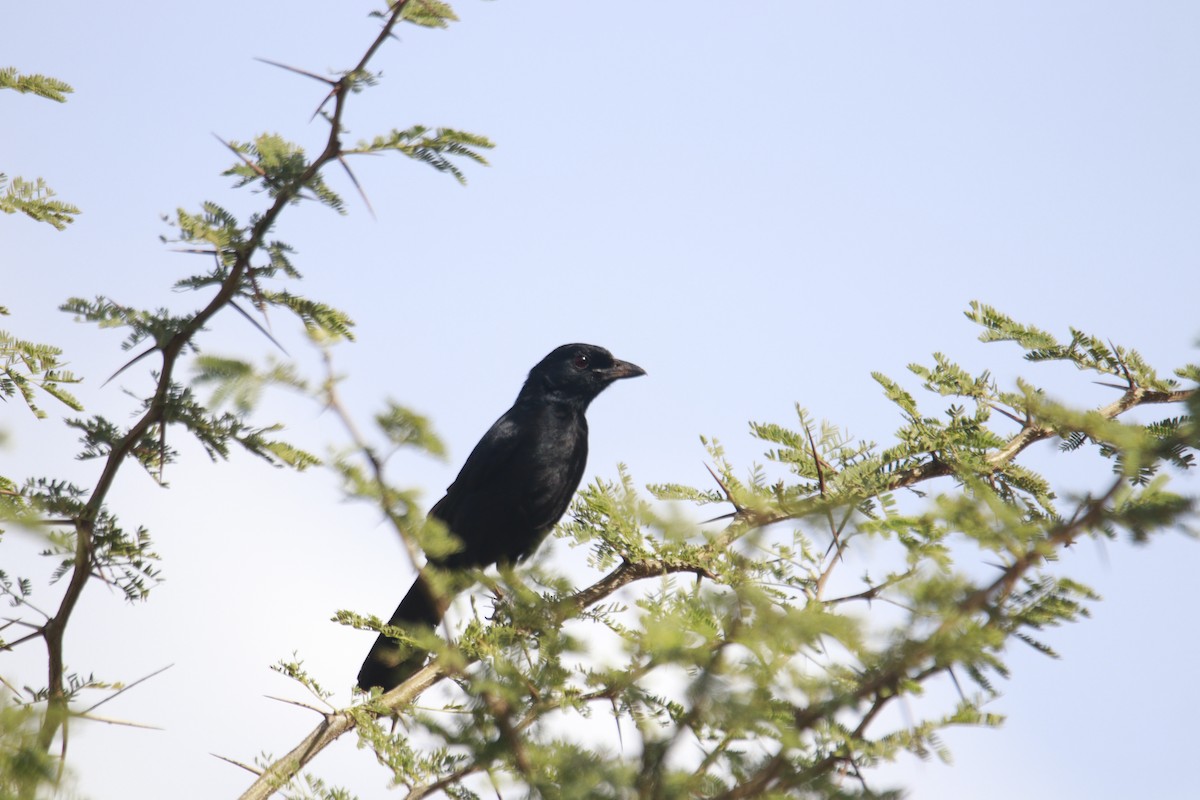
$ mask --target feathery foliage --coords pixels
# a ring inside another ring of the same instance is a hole
[[[15,176],[11,180],[4,174],[0,172],[0,210],[7,214],[22,213],[36,221],[48,223],[60,231],[65,229],[81,211],[74,205],[54,199],[55,194],[41,177],[31,181]]]
[[[6,400],[19,395],[33,414],[39,418],[45,418],[46,414],[35,402],[36,390],[40,390],[72,409],[83,410],[79,401],[64,388],[62,384],[73,384],[79,381],[71,372],[64,369],[60,358],[62,350],[52,346],[21,340],[0,329],[0,399]],[[8,310],[0,306],[0,315],[8,315]]]
[[[37,74],[21,74],[13,67],[0,68],[0,89],[12,89],[20,93],[29,93],[61,103],[66,101],[66,95],[73,92],[72,86],[55,78]]]
[[[48,223],[60,231],[65,229],[81,211],[72,204],[53,199],[56,193],[40,178],[29,180],[16,176],[10,179],[0,171],[0,211],[9,214],[22,213],[36,221]],[[0,68],[0,89],[10,89],[62,103],[66,101],[66,95],[74,91],[70,85],[58,79],[38,74],[21,74],[13,67]]]
[[[269,236],[287,208],[311,199],[344,215],[347,205],[327,182],[325,168],[334,162],[348,171],[347,155],[394,150],[465,181],[454,159],[486,163],[477,150],[492,146],[484,138],[446,128],[432,130],[419,125],[381,137],[365,149],[344,148],[342,116],[349,97],[379,82],[380,76],[368,70],[367,63],[400,22],[440,28],[456,17],[446,4],[424,0],[398,0],[379,13],[383,28],[357,64],[332,81],[321,110],[330,127],[326,144],[315,157],[277,133],[223,143],[238,159],[224,174],[234,178],[234,186],[261,194],[263,207],[242,220],[217,202],[203,201],[196,210],[180,209],[164,220],[173,229],[162,241],[209,258],[208,268],[174,280],[175,289],[196,293],[197,307],[185,312],[132,306],[104,296],[69,299],[60,307],[79,321],[124,331],[123,349],[138,351],[109,381],[140,365],[154,388],[135,400],[132,423],[117,423],[99,414],[66,420],[81,436],[77,458],[100,461],[100,475],[90,489],[57,478],[0,476],[0,525],[29,527],[47,543],[42,555],[54,561],[51,582],[58,585],[57,607],[43,610],[30,600],[40,587],[28,577],[0,573],[0,590],[18,613],[5,627],[17,625],[26,633],[0,643],[0,652],[41,641],[46,650],[46,683],[17,689],[3,681],[4,709],[23,716],[0,739],[0,785],[22,798],[33,798],[60,773],[51,749],[74,718],[84,713],[78,698],[83,690],[119,691],[121,687],[68,673],[65,634],[86,586],[97,578],[134,600],[145,599],[161,575],[147,530],[123,526],[106,507],[107,494],[132,459],[165,488],[169,466],[178,458],[173,431],[186,430],[213,460],[223,460],[240,448],[273,464],[301,470],[322,463],[318,457],[276,436],[283,425],[250,421],[262,392],[268,385],[310,390],[291,363],[276,363],[261,373],[239,358],[199,357],[193,362],[197,384],[215,386],[213,402],[203,402],[175,376],[185,360],[198,354],[198,340],[210,326],[222,324],[233,310],[277,346],[267,314],[275,308],[298,320],[309,339],[327,344],[355,338],[348,314],[281,284],[301,279],[290,244]],[[83,406],[63,388],[77,379],[63,368],[60,350],[0,333],[0,398],[20,397],[38,418],[46,415],[35,401],[40,390],[80,412]],[[62,229],[79,210],[54,199],[45,183],[0,177],[0,210],[24,213]],[[378,419],[393,445],[441,452],[428,420],[393,403]],[[71,88],[60,81],[7,69],[0,71],[0,86],[61,101]],[[423,528],[413,492],[379,492],[395,519]],[[363,490],[370,482],[360,468],[334,453],[332,464],[349,484]],[[342,797],[317,780],[304,790],[311,796]],[[74,654],[72,663],[86,660],[84,654]],[[8,768],[19,761],[29,768]],[[229,401],[231,410],[215,410]]]
[[[450,157],[455,156],[468,159],[482,165],[488,165],[486,158],[477,151],[481,149],[490,149],[495,146],[488,138],[474,134],[445,128],[431,132],[424,126],[416,125],[404,130],[394,130],[386,136],[378,136],[368,142],[363,140],[357,147],[345,152],[357,154],[376,153],[393,151],[429,165],[438,171],[449,173],[461,184],[466,184],[466,177]]]
[[[1098,356],[1098,338],[1072,333],[1089,347],[1063,348],[1060,357],[1094,373],[1128,375],[1117,400],[1096,410],[1053,402],[1030,382],[1006,393],[986,371],[974,376],[941,354],[909,369],[930,395],[951,400],[939,414],[896,379],[875,375],[901,422],[890,444],[863,443],[832,423],[815,421],[798,406],[795,424],[753,423],[750,432],[768,445],[769,468],[734,469],[718,442],[704,439],[717,490],[675,484],[650,487],[654,500],[643,496],[623,468],[617,482],[596,481],[581,491],[559,535],[589,550],[595,583],[578,588],[538,559],[518,570],[475,573],[483,588],[461,612],[453,641],[382,626],[379,620],[344,611],[335,619],[360,630],[383,631],[434,654],[432,664],[399,688],[336,714],[412,797],[481,795],[492,785],[544,796],[673,797],[888,795],[870,785],[870,768],[903,756],[950,758],[939,733],[955,726],[999,726],[1004,718],[984,709],[997,695],[1013,642],[1054,657],[1052,629],[1085,618],[1098,595],[1061,568],[1058,557],[1082,538],[1121,535],[1141,543],[1170,528],[1192,530],[1195,500],[1169,492],[1161,468],[1188,469],[1200,441],[1195,388],[1164,382],[1129,350],[1110,345]],[[1097,487],[1063,486],[1022,461],[1031,443],[1054,438],[1114,462],[1114,479]],[[1052,337],[976,304],[983,341],[1015,341],[1038,358],[1054,345]],[[681,500],[707,506],[724,502],[734,509],[720,526],[692,524],[660,503]],[[368,471],[345,485],[351,496],[376,504],[401,492]],[[1147,425],[1120,419],[1133,406],[1187,403],[1189,412]],[[930,686],[947,682],[960,690],[957,702],[941,710],[920,699]],[[272,778],[293,777],[303,760],[272,762]],[[390,733],[375,715],[401,714],[405,730]],[[415,539],[411,510],[395,521],[400,535]],[[903,697],[909,709],[901,722],[882,713]],[[868,553],[868,569],[855,579],[845,564]],[[436,700],[410,701],[434,683]]]

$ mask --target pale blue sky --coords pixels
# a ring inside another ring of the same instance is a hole
[[[1164,371],[1197,358],[1200,219],[1200,6],[1185,2],[654,3],[631,5],[458,0],[461,23],[444,32],[405,29],[375,62],[385,80],[349,106],[350,139],[416,123],[463,128],[495,139],[492,168],[467,167],[467,189],[411,161],[369,158],[354,163],[378,216],[371,218],[341,175],[330,176],[352,208],[347,219],[313,207],[290,211],[278,234],[298,248],[305,293],[345,308],[358,323],[359,343],[338,353],[350,404],[365,417],[388,395],[431,415],[451,450],[451,463],[399,462],[396,478],[435,499],[482,431],[509,404],[530,365],[562,341],[593,341],[648,369],[649,377],[617,386],[593,405],[590,475],[612,476],[622,460],[638,482],[705,482],[698,434],[717,435],[746,467],[762,450],[746,433],[747,419],[790,422],[793,403],[882,442],[899,425],[868,372],[904,377],[904,366],[938,349],[1010,382],[1019,373],[1097,404],[1111,397],[1082,373],[1023,365],[1015,348],[980,345],[960,312],[975,298],[1062,335],[1070,324],[1137,348]],[[322,96],[320,85],[251,60],[258,56],[318,71],[349,67],[373,35],[369,3],[214,2],[125,12],[97,4],[6,3],[0,9],[0,63],[59,76],[77,89],[66,106],[0,92],[0,170],[45,179],[85,213],[66,234],[13,217],[0,218],[6,330],[65,347],[90,410],[124,419],[147,379],[136,371],[103,389],[99,385],[123,361],[118,334],[77,325],[53,310],[66,296],[104,294],[129,303],[192,308],[200,299],[165,290],[195,264],[159,245],[160,215],[210,198],[242,214],[262,204],[218,175],[232,157],[211,135],[243,140],[267,129],[315,146],[326,130],[307,118]],[[317,677],[345,695],[370,638],[326,622],[337,607],[385,614],[408,584],[397,545],[367,510],[346,508],[327,474],[281,475],[244,456],[214,468],[192,447],[164,493],[129,468],[111,499],[125,521],[154,531],[168,579],[145,605],[130,608],[95,586],[68,642],[74,669],[129,680],[172,662],[177,666],[103,710],[167,728],[166,732],[73,727],[70,754],[92,798],[153,798],[184,779],[190,796],[231,796],[246,778],[207,753],[243,758],[292,746],[315,720],[261,696],[295,691],[265,667],[298,648]],[[1004,730],[949,733],[957,766],[906,763],[885,773],[920,798],[1172,797],[1192,756],[1199,705],[1193,693],[1196,543],[1169,535],[1148,548],[1080,546],[1066,560],[1105,597],[1091,621],[1049,635],[1064,661],[1015,651],[1014,678],[991,709],[1010,716]],[[68,473],[87,484],[98,465],[70,463],[75,437],[54,422],[32,424],[12,405],[5,409],[4,474]],[[315,770],[374,798],[385,775],[348,740],[318,760]],[[202,344],[214,352],[270,348],[240,317],[223,315]],[[274,407],[300,440],[317,443],[337,433],[329,419],[286,399]],[[24,568],[36,543],[5,539],[4,569]],[[277,331],[294,353],[304,353],[298,335]],[[121,782],[130,761],[139,767],[138,786]]]

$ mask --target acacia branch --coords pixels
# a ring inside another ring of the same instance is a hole
[[[1123,484],[1124,478],[1117,478],[1102,497],[1087,502],[1082,512],[1033,544],[992,582],[965,595],[931,635],[921,640],[909,640],[900,645],[884,665],[864,674],[860,683],[852,690],[793,711],[793,730],[797,732],[810,730],[823,720],[830,720],[837,712],[857,706],[869,697],[877,697],[872,709],[876,713],[882,699],[895,697],[902,682],[921,683],[951,666],[944,664],[927,665],[914,674],[909,674],[934,654],[937,641],[948,634],[964,619],[989,609],[999,608],[1011,595],[1019,581],[1031,570],[1043,563],[1055,551],[1071,544],[1081,535],[1101,522],[1107,505]],[[799,787],[829,772],[845,758],[832,754],[798,772],[789,774],[790,765],[786,756],[780,752],[768,760],[744,782],[716,796],[711,800],[732,800],[759,796],[769,790]],[[994,627],[1002,623],[1003,615],[992,615],[983,626]],[[854,736],[859,736],[874,715],[869,711]]]
[[[64,688],[63,638],[66,627],[91,574],[94,551],[94,528],[108,494],[125,459],[133,453],[138,443],[154,425],[165,425],[167,401],[177,361],[191,341],[216,314],[233,302],[250,267],[252,257],[261,249],[266,235],[282,212],[326,164],[338,158],[341,153],[341,121],[347,100],[357,77],[397,24],[409,0],[396,0],[381,31],[353,70],[336,82],[331,92],[334,105],[330,118],[330,131],[324,148],[292,183],[279,187],[270,206],[252,227],[248,240],[236,248],[236,257],[228,275],[213,298],[161,346],[162,364],[156,390],[145,412],[112,448],[84,509],[75,521],[76,543],[72,573],[57,612],[45,625],[43,634],[48,652],[48,708],[39,735],[39,744],[47,751],[67,716],[68,698]]]
[[[435,659],[401,684],[372,701],[325,715],[323,721],[286,755],[272,763],[242,796],[240,800],[264,800],[295,777],[318,753],[341,736],[356,728],[361,719],[373,719],[383,715],[400,713],[421,693],[453,673]],[[571,595],[557,610],[560,619],[565,619],[584,610],[629,584],[643,579],[677,573],[688,572],[711,578],[716,576],[696,564],[651,559],[638,562],[625,562],[595,583]],[[465,661],[454,674],[461,673],[462,668],[479,660],[474,658]],[[523,730],[533,719],[525,719],[516,727]]]
[[[831,606],[846,602],[860,600],[870,602],[880,597],[883,591],[904,581],[914,576],[917,572],[916,568],[911,568],[901,573],[896,575],[880,583],[872,585],[864,591],[825,600],[818,598],[825,606]]]
[[[419,800],[456,783],[471,775],[486,770],[486,765],[476,762],[463,767],[431,783],[417,786],[412,789],[406,797],[406,800]]]
[[[839,711],[856,706],[869,697],[890,698],[903,680],[922,682],[947,668],[934,664],[912,672],[933,654],[938,637],[944,636],[964,618],[1004,604],[1024,575],[1045,561],[1050,552],[1066,546],[1100,522],[1107,505],[1124,481],[1118,478],[1103,496],[1080,507],[1080,513],[1043,537],[1006,568],[996,580],[966,595],[957,605],[955,610],[929,638],[908,642],[896,650],[887,663],[871,672],[851,691],[794,711],[793,728],[804,732]],[[448,676],[436,660],[369,706],[358,706],[331,714],[285,757],[274,763],[242,798],[248,800],[270,796],[262,793],[267,786],[279,787],[295,776],[318,752],[357,725],[358,714],[370,719],[384,713],[399,713],[421,692]],[[564,620],[639,580],[669,574],[688,572],[715,580],[719,577],[704,566],[704,556],[692,563],[657,559],[626,561],[594,583],[570,596],[556,612]],[[790,775],[786,758],[779,754],[743,783],[717,797],[734,798],[758,796],[766,787],[810,781],[832,769],[845,758],[835,755]],[[701,550],[709,555],[717,554],[752,528],[778,519],[743,514]],[[1191,396],[1191,392],[1142,393],[1099,409],[1109,419],[1141,403],[1178,402]],[[994,464],[1011,458],[1035,441],[1055,434],[1031,429],[1016,436],[994,456]],[[927,464],[900,475],[891,483],[891,489],[934,477]],[[834,603],[857,599],[872,599],[891,582],[862,594],[828,601]],[[983,623],[990,626],[1001,624],[998,617]],[[442,780],[425,788],[448,786]]]
[[[766,511],[744,511],[735,516],[738,524],[731,525],[715,541],[726,547],[749,530],[823,511],[828,506],[817,497]],[[1195,395],[1196,389],[1161,391],[1136,386],[1129,388],[1118,400],[1094,409],[1094,413],[1107,420],[1113,420],[1135,407],[1162,404],[1185,403]],[[1002,446],[986,457],[987,464],[994,470],[1000,470],[1014,460],[1019,454],[1032,445],[1060,434],[1058,430],[1031,420],[1023,423],[1023,427]],[[955,468],[939,459],[933,458],[914,466],[896,471],[884,485],[872,491],[872,496],[907,488],[935,478],[952,476]]]
[[[502,737],[512,755],[513,763],[519,773],[525,778],[527,782],[532,783],[532,769],[527,752],[518,730],[513,724],[511,706],[492,692],[484,691],[481,695],[496,723]]]

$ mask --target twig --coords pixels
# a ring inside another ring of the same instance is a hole
[[[858,593],[821,601],[826,605],[830,605],[857,600],[871,601],[878,598],[883,591],[911,577],[916,573],[916,569],[912,568],[901,574],[879,584],[873,585],[868,589]]]
[[[101,473],[75,526],[76,544],[73,561],[75,566],[63,594],[57,613],[46,624],[44,632],[48,656],[48,705],[38,737],[39,745],[47,752],[67,716],[67,696],[64,685],[64,664],[63,641],[66,627],[89,579],[95,544],[95,524],[120,469],[145,435],[157,424],[165,426],[167,401],[172,387],[174,369],[185,348],[213,317],[230,303],[241,289],[253,255],[262,247],[265,238],[282,212],[325,165],[336,158],[341,151],[342,115],[352,83],[344,77],[333,87],[334,109],[330,117],[330,131],[324,148],[290,184],[276,187],[272,204],[257,218],[246,241],[238,247],[228,274],[211,300],[160,347],[163,359],[155,392],[144,413],[110,451]],[[391,7],[391,13],[381,32],[350,74],[359,74],[392,31],[409,0],[398,0]]]
[[[512,724],[511,713],[511,708],[508,703],[489,691],[484,691],[480,694],[496,722],[501,734],[512,755],[514,764],[521,775],[526,778],[527,782],[532,783],[532,773],[528,754],[521,738]]]
[[[0,595],[6,595],[10,597],[19,605],[31,609],[44,618],[48,620],[50,616],[38,606],[29,601],[27,597],[18,595],[7,588],[0,587]],[[43,626],[38,626],[18,618],[12,618],[7,620],[12,624],[19,624],[40,631]]]
[[[419,800],[458,782],[472,774],[482,771],[487,767],[479,763],[471,763],[429,784],[413,787],[406,797],[406,800]]]

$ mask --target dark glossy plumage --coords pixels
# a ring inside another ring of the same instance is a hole
[[[585,412],[591,401],[613,381],[645,374],[641,367],[614,359],[606,349],[586,344],[568,344],[555,349],[532,369],[513,406],[493,424],[471,453],[444,497],[433,506],[429,516],[441,520],[462,543],[462,549],[435,562],[443,568],[481,567],[498,562],[515,562],[531,554],[563,515],[580,483],[586,463],[588,430]],[[411,651],[380,635],[365,661],[357,679],[361,688],[378,686],[388,690],[402,682],[424,662],[425,653]],[[442,615],[424,582],[419,577],[388,622],[392,626],[436,625]]]

